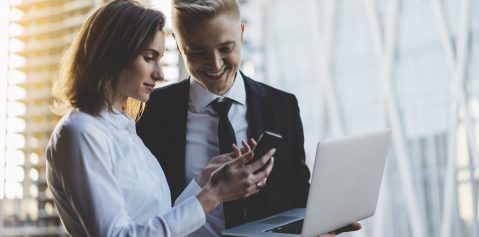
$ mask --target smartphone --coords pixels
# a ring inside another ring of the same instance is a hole
[[[264,131],[260,136],[257,141],[257,145],[253,148],[254,156],[252,160],[248,163],[256,162],[255,161],[260,159],[263,156],[269,151],[274,148],[278,148],[281,144],[282,140],[282,136],[278,134],[272,132],[266,131]]]

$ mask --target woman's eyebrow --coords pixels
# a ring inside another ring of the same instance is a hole
[[[150,48],[146,49],[145,48],[144,52],[150,52],[155,56],[160,56],[161,55],[160,52],[154,49]]]

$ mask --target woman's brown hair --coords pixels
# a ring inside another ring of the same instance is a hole
[[[83,25],[78,35],[67,51],[61,64],[60,79],[54,87],[54,93],[61,103],[97,116],[105,104],[111,111],[113,98],[121,82],[119,75],[151,42],[158,31],[162,31],[165,24],[165,15],[157,10],[145,7],[135,1],[127,0],[114,0],[98,8],[87,20]],[[143,108],[143,103],[130,100],[124,105],[126,110],[136,120]]]

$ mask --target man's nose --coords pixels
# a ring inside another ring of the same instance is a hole
[[[208,61],[208,67],[213,70],[218,71],[222,67],[223,61],[223,60],[220,54],[216,52],[213,52],[209,54]]]

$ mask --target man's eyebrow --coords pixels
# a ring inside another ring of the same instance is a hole
[[[203,48],[205,47],[191,46],[186,46],[185,49],[189,51],[197,51],[205,49]]]
[[[231,44],[236,45],[236,42],[234,41],[229,41],[225,42],[218,45],[220,46],[233,45]]]
[[[204,47],[193,45],[191,47],[191,44],[188,48],[188,45],[185,49],[189,51],[201,51],[205,49]],[[232,45],[236,45],[237,43],[235,41],[231,40],[229,41],[227,41],[219,44],[215,47],[222,47]]]

